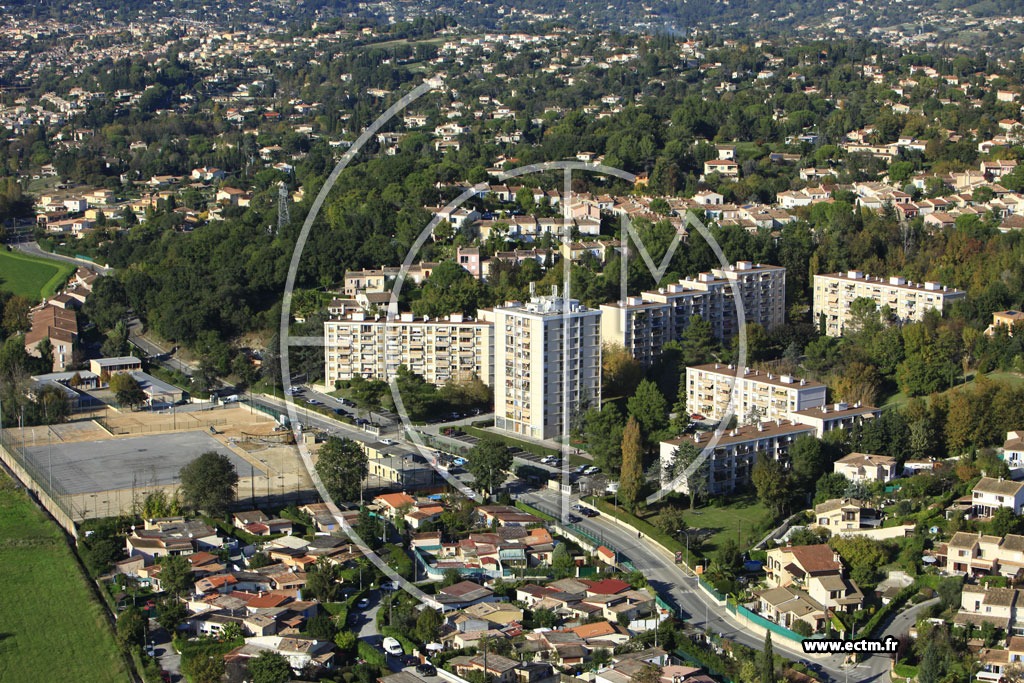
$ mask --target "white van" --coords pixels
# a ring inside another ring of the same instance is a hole
[[[400,642],[396,639],[392,637],[386,637],[383,641],[383,648],[387,654],[395,656],[400,656],[404,654],[404,652]]]

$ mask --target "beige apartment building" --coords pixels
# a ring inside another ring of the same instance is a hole
[[[751,424],[763,421],[779,421],[789,419],[795,413],[825,405],[826,387],[822,383],[746,368],[737,373],[735,366],[716,363],[686,367],[687,406],[689,410],[711,420],[721,420],[725,416],[727,407],[732,397],[738,424]]]
[[[621,345],[646,366],[659,356],[665,342],[679,339],[694,314],[711,323],[713,332],[718,339],[727,340],[738,332],[739,326],[733,283],[738,287],[746,322],[757,322],[769,330],[783,324],[785,315],[785,268],[740,261],[726,269],[716,269],[640,295],[626,300],[602,305],[601,334],[603,343]]]
[[[751,473],[760,452],[788,465],[788,451],[792,443],[802,435],[814,435],[814,427],[783,421],[779,422],[766,422],[740,427],[721,434],[707,462],[708,493],[712,495],[724,495],[749,485]],[[706,432],[697,432],[661,442],[659,451],[663,485],[669,485],[673,478],[669,473],[680,446],[687,443],[701,451],[711,442],[713,435]],[[689,494],[689,482],[684,478],[676,489]]]
[[[555,287],[551,296],[534,296],[526,303],[512,302],[485,314],[494,321],[494,350],[495,428],[534,438],[550,439],[561,435],[572,416],[589,405],[599,405],[601,394],[601,372],[600,311],[587,308],[576,300],[559,297]]]
[[[488,321],[468,319],[458,313],[441,319],[416,318],[410,313],[403,313],[391,320],[381,317],[372,317],[361,310],[324,323],[325,347],[325,382],[330,388],[336,380],[348,380],[357,375],[366,378],[388,379],[394,376],[399,366],[403,365],[429,382],[439,386],[451,379],[464,380],[476,375],[486,384],[493,384],[493,325]]]
[[[857,298],[866,298],[874,300],[878,307],[888,306],[896,317],[903,322],[921,320],[928,310],[946,311],[953,301],[965,298],[966,292],[944,286],[936,282],[913,283],[900,276],[893,276],[887,279],[867,275],[861,271],[852,270],[845,273],[820,274],[814,276],[813,297],[813,314],[816,322],[824,316],[824,332],[830,336],[840,336],[849,320],[851,305]]]

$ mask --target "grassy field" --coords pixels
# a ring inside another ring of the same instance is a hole
[[[706,555],[717,550],[727,538],[738,540],[741,548],[746,549],[758,541],[766,533],[757,528],[770,516],[765,507],[753,495],[733,499],[727,504],[699,508],[693,512],[686,510],[683,515],[690,529],[705,529],[712,532],[702,546],[702,552]]]
[[[990,380],[1011,385],[1011,386],[1018,387],[1024,384],[1024,375],[1014,372],[993,371],[984,375]],[[900,391],[886,398],[881,407],[885,408],[894,407],[901,407],[910,400],[910,397]],[[963,388],[972,385],[977,377],[977,373],[971,372],[966,376],[966,380],[943,393],[958,391]],[[928,401],[929,397],[924,395],[923,400]]]
[[[11,252],[0,250],[0,288],[36,301],[44,297],[52,296],[57,290],[76,269],[73,264],[59,261],[31,257],[18,252]]]
[[[17,490],[9,479],[0,472],[0,595],[0,681],[72,681],[82,683],[130,680],[124,661],[117,649],[112,631],[103,614],[103,608],[94,598],[59,528],[34,507],[24,494]]]

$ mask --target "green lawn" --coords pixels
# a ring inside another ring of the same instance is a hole
[[[94,597],[59,528],[33,506],[24,494],[15,489],[9,478],[0,473],[0,595],[0,681],[72,681],[82,683],[130,680],[125,663],[116,646],[112,631],[104,616],[104,609]]]
[[[698,508],[693,512],[686,510],[683,515],[690,529],[706,529],[713,532],[702,545],[702,553],[706,555],[713,554],[727,538],[738,540],[741,549],[748,549],[768,532],[759,527],[769,516],[768,509],[752,495],[735,498],[723,504]]]
[[[57,290],[76,269],[73,264],[59,261],[31,257],[18,252],[0,250],[0,288],[36,301],[44,297],[52,296]]]

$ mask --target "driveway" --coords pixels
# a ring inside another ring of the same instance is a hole
[[[170,634],[151,618],[149,622],[150,634],[150,641],[154,644],[155,652],[162,670],[169,672],[173,682],[184,681],[180,668],[180,656],[172,647]]]

